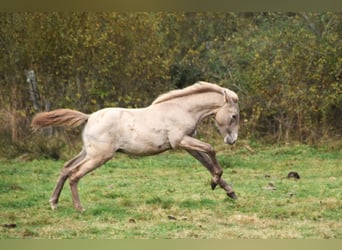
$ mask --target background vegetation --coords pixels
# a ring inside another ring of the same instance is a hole
[[[64,134],[64,130],[44,131],[51,135],[55,133],[62,142],[50,141],[49,145],[37,135],[32,135],[29,124],[33,115],[40,111],[66,107],[89,113],[108,106],[137,107],[148,105],[161,93],[176,88],[181,88],[200,80],[210,81],[232,89],[239,94],[241,106],[241,138],[264,140],[268,142],[290,142],[294,140],[317,145],[322,139],[342,140],[342,87],[341,80],[342,58],[342,14],[337,12],[311,13],[170,13],[166,12],[144,13],[0,13],[0,146],[0,157],[13,158],[30,152],[60,158],[59,149],[73,144],[73,133]],[[26,79],[33,69],[35,85]],[[43,148],[51,148],[47,153]]]

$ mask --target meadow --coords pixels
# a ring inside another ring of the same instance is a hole
[[[83,213],[73,210],[69,185],[66,184],[61,195],[59,209],[51,211],[48,201],[64,161],[47,159],[41,159],[29,161],[11,160],[0,160],[0,239],[24,239],[28,238],[49,239],[177,239],[181,238],[192,239],[293,239],[307,239],[342,238],[342,165],[341,150],[329,150],[302,145],[265,146],[253,145],[247,146],[240,142],[235,147],[226,146],[219,149],[217,155],[219,161],[224,169],[224,178],[232,184],[239,198],[235,201],[229,199],[221,189],[211,190],[209,173],[192,156],[180,151],[171,151],[156,156],[138,158],[120,154],[100,168],[83,178],[79,185],[81,201],[87,210]],[[300,179],[287,177],[290,171],[298,173]]]

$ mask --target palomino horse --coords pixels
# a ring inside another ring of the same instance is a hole
[[[58,109],[53,111],[39,113],[32,119],[32,127],[36,129],[52,125],[60,125],[74,127],[86,123],[82,134],[83,142],[83,149],[77,156],[65,163],[50,200],[51,209],[56,209],[59,197],[65,182],[69,178],[73,204],[77,210],[83,210],[79,197],[77,186],[80,179],[88,173],[99,167],[113,157],[116,151],[134,155],[154,155],[170,149],[180,148],[185,150],[198,160],[208,169],[212,176],[211,186],[213,190],[218,185],[224,189],[229,197],[236,199],[236,196],[231,186],[221,178],[223,172],[215,156],[215,151],[211,145],[194,138],[196,128],[200,121],[211,114],[215,114],[216,125],[227,144],[234,144],[238,138],[239,115],[238,98],[237,94],[230,90],[211,83],[199,82],[180,90],[174,90],[160,96],[148,107],[136,109],[112,108],[105,108],[91,114],[85,114],[78,111],[67,109]]]

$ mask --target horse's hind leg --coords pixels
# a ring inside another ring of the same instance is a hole
[[[87,174],[99,167],[107,161],[112,158],[113,154],[109,154],[105,157],[102,153],[97,155],[93,157],[91,157],[87,156],[84,163],[78,167],[76,171],[72,171],[74,172],[70,175],[69,183],[70,182],[71,193],[72,193],[73,204],[76,209],[80,211],[84,211],[85,210],[82,206],[80,200],[77,186],[80,179]]]
[[[70,175],[71,174],[71,170],[85,158],[86,154],[85,150],[82,150],[79,154],[64,164],[63,168],[59,177],[57,181],[57,183],[52,195],[49,201],[52,209],[56,209],[58,204],[59,197],[63,188],[65,182]]]

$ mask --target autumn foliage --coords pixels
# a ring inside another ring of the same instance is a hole
[[[166,12],[90,13],[0,13],[0,137],[1,145],[11,145],[24,151],[28,148],[25,140],[32,139],[31,130],[29,126],[32,116],[38,112],[58,108],[70,108],[89,113],[108,106],[137,107],[149,105],[159,94],[172,89],[184,87],[200,80],[217,83],[233,90],[239,94],[241,106],[241,137],[266,140],[272,142],[296,141],[314,143],[326,138],[341,139],[342,131],[342,85],[341,80],[342,58],[342,14],[326,12],[320,13],[214,13],[210,12],[196,13]],[[27,79],[29,71],[33,71],[36,83],[35,92]]]

